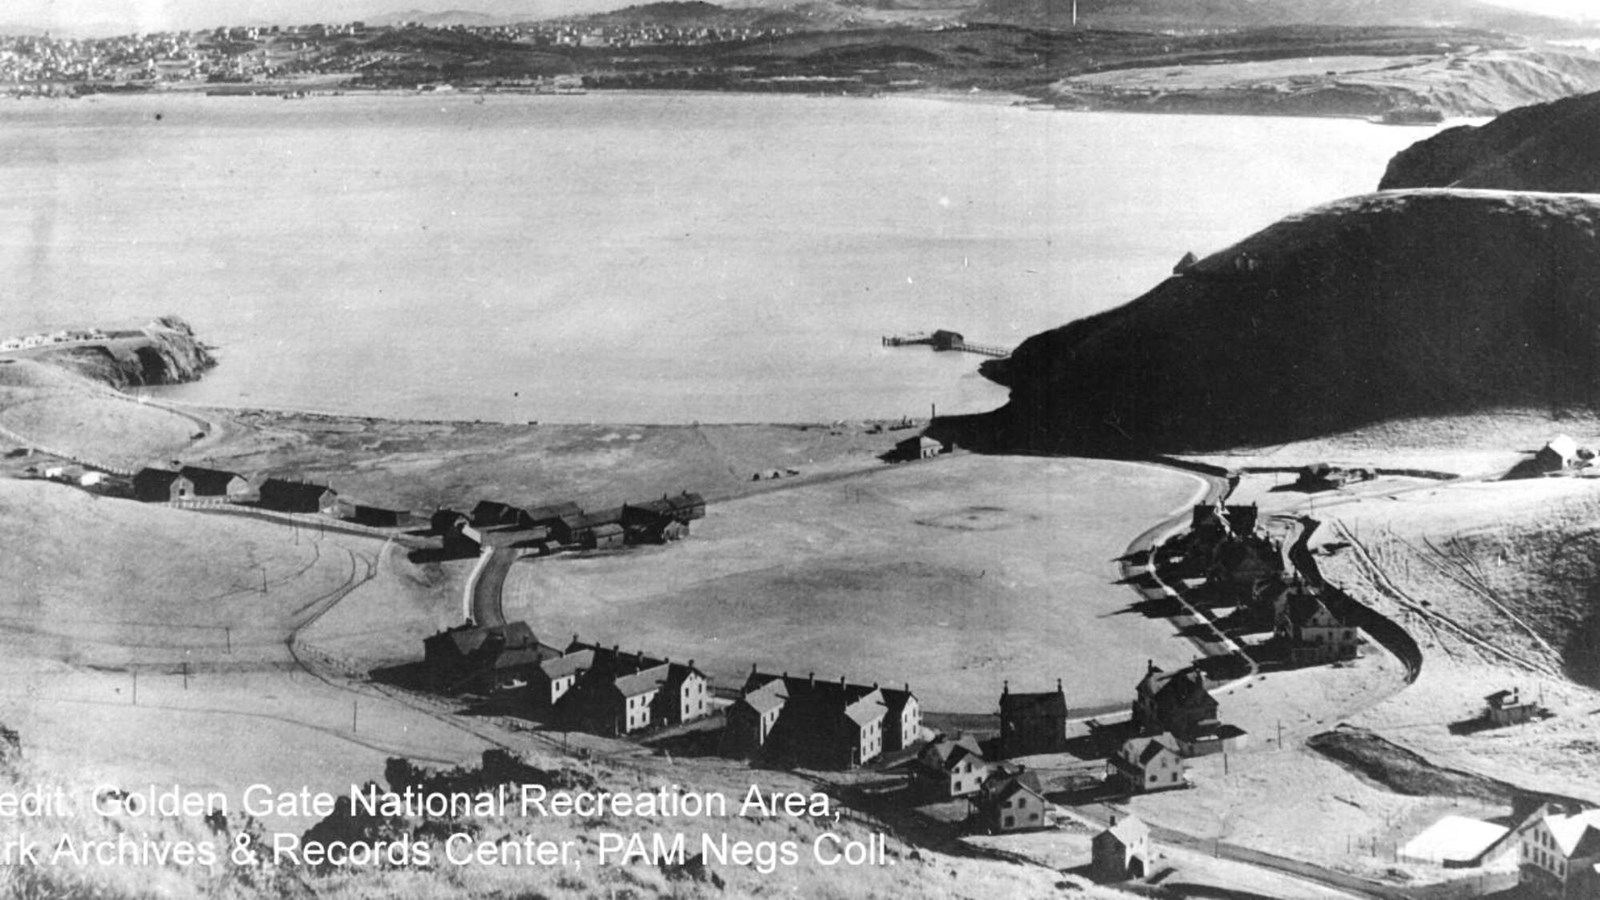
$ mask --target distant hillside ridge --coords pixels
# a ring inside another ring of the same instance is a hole
[[[1423,187],[1453,187],[1589,193],[1600,192],[1600,121],[1600,94],[1588,94],[1510,110],[1483,126],[1463,126],[1447,129],[1402,151],[1391,160],[1379,185],[1380,190]]]
[[[1414,26],[1470,28],[1531,36],[1552,37],[1594,32],[1595,28],[1565,19],[1521,12],[1475,0],[1221,0],[1077,0],[1079,27],[1145,30],[1187,30],[1256,28],[1311,24],[1350,26]],[[1071,27],[1072,5],[1071,0],[986,0],[966,16],[970,21],[1057,28]]]
[[[51,350],[39,356],[42,361],[47,361],[119,389],[135,386],[174,384],[197,380],[217,362],[207,347],[197,339],[191,326],[178,316],[165,316],[154,320],[135,332],[117,332],[105,339]]]
[[[1399,418],[1506,410],[1590,410],[1600,404],[1600,196],[1416,189],[1359,196],[1293,215],[1195,264],[1124,306],[1030,337],[1007,359],[984,366],[985,374],[1011,388],[1011,401],[987,423],[1001,445],[1040,452],[1151,453],[1219,449],[1296,440]]]

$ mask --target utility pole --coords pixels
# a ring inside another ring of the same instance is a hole
[[[356,732],[358,729],[358,700],[352,700],[352,733]]]
[[[137,705],[137,670],[132,670],[132,705]]]

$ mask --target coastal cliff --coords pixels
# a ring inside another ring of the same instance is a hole
[[[1465,126],[1448,129],[1395,155],[1379,185],[1380,190],[1422,187],[1460,187],[1567,192],[1600,192],[1600,158],[1593,150],[1600,142],[1600,94],[1590,94],[1514,109],[1481,126]]]
[[[1292,216],[1191,266],[1125,306],[1028,338],[1008,360],[984,367],[987,375],[1011,388],[1011,400],[990,422],[1003,445],[1040,451],[1132,453],[1212,449],[1295,440],[1396,418],[1509,409],[1582,410],[1596,406],[1600,386],[1600,197],[1420,189],[1355,197]]]
[[[135,386],[183,383],[198,379],[217,362],[209,351],[195,336],[191,326],[178,316],[164,316],[134,330],[112,332],[104,339],[80,343],[42,353],[39,358],[119,389]]]

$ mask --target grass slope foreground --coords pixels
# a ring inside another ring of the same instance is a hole
[[[985,371],[1013,392],[995,421],[1006,444],[1034,449],[1115,452],[1199,450],[1299,439],[1401,417],[1521,410],[1592,410],[1600,394],[1600,197],[1451,190],[1416,190],[1357,196],[1299,213],[1194,264],[1127,305],[1035,336]]]
[[[1600,192],[1600,156],[1593,151],[1600,143],[1600,94],[1588,94],[1515,109],[1482,126],[1464,126],[1448,129],[1401,152],[1390,163],[1380,186],[1381,190],[1422,187],[1452,187],[1575,192]]]

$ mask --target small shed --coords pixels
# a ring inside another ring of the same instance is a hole
[[[1562,434],[1551,439],[1545,446],[1535,453],[1534,462],[1537,469],[1544,472],[1556,472],[1577,466],[1580,462],[1579,449],[1575,440],[1568,435]]]
[[[1095,835],[1091,840],[1092,854],[1090,872],[1092,879],[1101,882],[1111,882],[1145,878],[1149,874],[1151,853],[1149,828],[1137,817],[1129,815],[1119,820],[1113,817],[1108,828]]]
[[[942,444],[936,440],[925,436],[906,438],[896,444],[895,457],[900,460],[909,461],[933,458],[943,452]]]
[[[1523,700],[1517,687],[1498,691],[1487,696],[1484,717],[1493,726],[1505,726],[1524,723],[1532,719],[1538,707],[1536,703]]]

